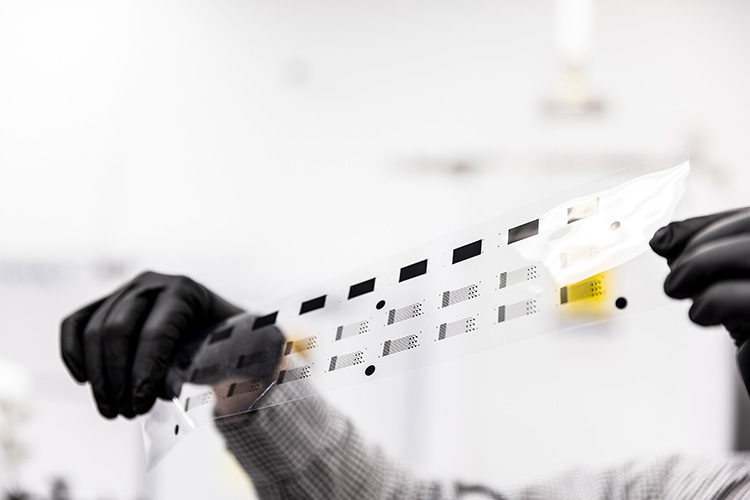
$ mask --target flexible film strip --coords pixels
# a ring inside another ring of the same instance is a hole
[[[684,157],[654,159],[448,236],[262,308],[257,316],[239,315],[209,334],[181,388],[180,397],[171,402],[160,401],[143,422],[148,463],[155,463],[183,434],[174,429],[192,429],[221,415],[254,410],[351,385],[531,337],[538,334],[617,318],[648,306],[648,301],[631,300],[625,310],[615,303],[621,295],[642,293],[628,284],[629,273],[623,273],[624,279],[613,279],[610,274],[645,252],[650,235],[670,220],[683,191],[690,164]],[[258,368],[267,365],[275,352],[252,343],[277,328],[286,336],[277,355],[283,360],[267,378],[273,384],[257,384]]]

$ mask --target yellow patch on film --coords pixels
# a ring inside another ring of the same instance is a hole
[[[607,292],[613,288],[613,282],[615,278],[613,269],[595,275],[575,283],[561,287],[558,291],[558,306],[563,307],[565,313],[574,316],[601,317],[609,316],[613,310],[613,304]]]

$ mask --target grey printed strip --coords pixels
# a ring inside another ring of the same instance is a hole
[[[598,278],[593,278],[571,285],[560,288],[560,303],[561,305],[580,300],[588,299],[600,296],[604,294],[602,280]]]
[[[338,341],[350,337],[367,333],[370,331],[369,322],[366,320],[355,323],[347,325],[344,325],[337,327],[336,335],[335,340]]]
[[[193,410],[195,408],[209,404],[213,404],[215,401],[213,391],[206,391],[206,392],[187,398],[185,402],[185,411]]]
[[[423,308],[421,303],[416,303],[408,306],[397,309],[393,309],[389,311],[388,320],[388,325],[390,325],[406,320],[419,316],[423,314]]]
[[[234,383],[231,384],[226,395],[226,399],[227,398],[248,394],[254,394],[259,392],[263,389],[263,385],[260,381],[254,380],[250,380],[250,381]]]
[[[290,354],[293,352],[299,352],[315,348],[318,344],[318,340],[317,336],[313,336],[305,338],[295,341],[290,341],[286,343],[284,354],[285,356]]]
[[[535,299],[530,299],[507,305],[503,305],[498,308],[498,323],[511,320],[519,317],[532,315],[537,313],[538,311],[537,303]]]
[[[393,340],[387,340],[383,345],[383,349],[382,356],[386,356],[411,349],[418,347],[418,335],[414,334],[413,335],[409,335]]]
[[[476,319],[472,317],[468,317],[454,322],[441,324],[439,330],[438,340],[442,340],[476,330]]]
[[[455,290],[443,292],[442,301],[442,307],[444,308],[454,304],[479,297],[478,286],[474,284],[469,285]]]
[[[530,265],[508,272],[504,272],[500,274],[499,287],[500,289],[514,285],[525,281],[534,279],[538,277],[538,269],[537,265]]]
[[[297,368],[286,370],[280,372],[277,380],[277,384],[280,384],[303,379],[307,378],[311,376],[311,368],[308,364]]]
[[[343,355],[338,356],[334,356],[330,359],[329,366],[329,371],[333,371],[338,369],[342,369],[348,367],[363,363],[364,361],[364,351],[356,351],[351,353]]]

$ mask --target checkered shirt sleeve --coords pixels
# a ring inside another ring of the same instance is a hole
[[[396,500],[471,500],[665,500],[702,499],[729,500],[750,499],[750,455],[737,455],[714,461],[701,461],[675,457],[651,463],[632,463],[599,472],[576,470],[531,487],[512,491],[499,491],[485,486],[443,481],[429,481],[418,478],[408,467],[386,456],[380,448],[365,443],[353,423],[317,396],[235,416],[218,419],[216,423],[228,446],[253,481],[260,498],[264,500]]]

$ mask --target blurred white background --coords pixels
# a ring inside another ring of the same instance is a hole
[[[88,391],[70,380],[59,360],[57,340],[59,319],[146,268],[190,276],[249,309],[262,303],[676,147],[691,146],[693,170],[680,218],[748,204],[747,137],[750,132],[750,4],[740,0],[333,1],[169,0],[123,2],[106,0],[0,0],[0,356],[26,366],[33,383],[19,437],[27,449],[19,468],[23,487],[45,495],[55,478],[66,478],[75,499],[252,498],[246,483],[212,432],[195,433],[150,474],[145,474],[137,423],[100,419]],[[732,346],[724,332],[698,329],[685,320],[687,304],[673,304],[632,321],[542,338],[332,395],[372,440],[407,458],[425,475],[462,478],[500,485],[528,482],[578,464],[591,467],[668,453],[715,454],[733,448],[735,375]],[[661,277],[644,271],[644,286],[657,286],[667,267],[660,264]]]

